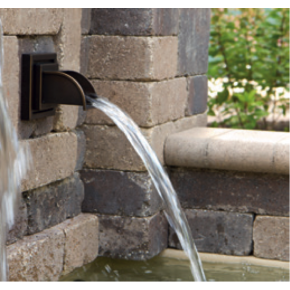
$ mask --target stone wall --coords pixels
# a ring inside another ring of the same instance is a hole
[[[198,250],[204,252],[231,255],[251,255],[261,258],[289,261],[289,154],[290,138],[289,133],[213,128],[196,128],[172,135],[166,140],[165,155],[166,164],[170,166],[170,178],[178,194],[181,205],[185,210]],[[176,235],[170,228],[169,241],[169,247],[181,248]]]
[[[21,121],[20,114],[21,57],[23,53],[48,53],[55,52],[61,69],[80,71],[90,79],[99,95],[106,97],[126,111],[139,126],[164,165],[163,148],[166,137],[175,132],[198,126],[206,126],[207,80],[206,76],[210,13],[210,9],[12,9],[0,8],[0,16],[4,31],[4,87],[10,115],[21,143],[30,145],[33,161],[33,165],[26,179],[22,181],[22,193],[19,197],[19,210],[14,227],[8,234],[8,259],[10,267],[10,280],[57,280],[59,276],[93,260],[98,254],[133,259],[149,258],[159,253],[168,246],[168,225],[162,211],[162,203],[141,161],[122,134],[106,116],[96,110],[85,112],[80,107],[59,105],[55,116],[32,121]]]
[[[81,208],[84,197],[84,186],[79,173],[82,168],[85,154],[85,134],[78,128],[84,121],[85,115],[81,107],[60,105],[55,116],[32,121],[21,121],[20,116],[21,57],[23,53],[47,53],[56,52],[60,68],[80,71],[81,31],[82,9],[1,9],[0,14],[4,32],[4,88],[10,116],[15,127],[21,143],[30,145],[33,161],[33,165],[26,178],[21,185],[22,193],[19,197],[19,210],[14,227],[9,231],[7,243],[8,247],[9,280],[57,280],[60,275],[93,260],[98,255],[98,220],[96,216],[89,214],[83,215]]]
[[[164,166],[163,149],[165,140],[170,134],[198,126],[206,126],[207,94],[207,62],[210,16],[210,9],[91,9],[84,12],[91,16],[83,30],[82,45],[82,71],[91,81],[98,95],[106,97],[127,112],[140,127],[146,138]],[[84,165],[81,176],[85,189],[85,196],[82,208],[84,212],[97,213],[100,224],[100,255],[132,259],[141,259],[153,257],[168,246],[168,226],[162,212],[163,206],[143,163],[120,130],[112,122],[109,118],[94,109],[87,113],[82,129],[86,136],[86,151]]]

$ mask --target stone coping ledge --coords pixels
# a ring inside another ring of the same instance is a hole
[[[257,172],[264,172],[280,174],[289,174],[289,153],[290,137],[289,133],[277,132],[246,130],[211,128],[196,128],[170,135],[165,142],[165,161],[166,165],[184,167],[205,168],[242,171]]]
[[[289,262],[257,258],[252,256],[234,256],[217,254],[203,253],[199,252],[200,259],[204,262],[210,263],[214,263],[237,264],[241,264],[255,266],[259,266],[285,269],[289,270]],[[162,257],[172,258],[174,259],[187,260],[188,258],[184,251],[172,249],[166,249],[159,255]]]

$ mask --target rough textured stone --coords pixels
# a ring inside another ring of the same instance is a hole
[[[144,171],[145,169],[143,163],[128,141],[123,133],[116,126],[96,125],[84,125],[82,128],[86,136],[86,151],[84,167],[87,168],[112,169],[125,170]],[[170,134],[198,126],[206,126],[206,115],[202,114],[167,123],[148,129],[142,129],[143,134],[157,155],[162,164],[164,163],[163,156],[163,148],[165,140]]]
[[[61,70],[70,70],[79,71],[80,65],[80,56],[81,34],[81,30],[82,8],[70,8],[68,9],[64,9],[63,21],[60,30],[58,34],[55,38],[55,48],[58,54],[58,62]]]
[[[53,229],[46,230],[39,234],[25,237],[21,240],[7,247],[7,253],[9,269],[9,281],[57,281],[63,269],[63,264],[65,239],[65,235],[63,231],[58,229],[52,228]]]
[[[196,210],[185,210],[189,225],[198,251],[205,252],[218,253],[232,255],[249,255],[252,249],[252,237],[253,215],[218,211]],[[172,247],[176,247],[180,248],[180,245],[177,236],[174,231],[170,227],[169,244]]]
[[[166,219],[162,214],[159,213],[151,217],[144,218],[128,217],[112,216],[100,215],[99,218],[100,236],[99,241],[100,244],[99,249],[99,255],[104,256],[109,256],[115,258],[119,258],[137,260],[149,259],[158,254],[167,247],[168,229],[168,225]]]
[[[59,30],[62,23],[63,17],[63,9],[55,8],[4,8],[0,8],[0,16],[3,26],[4,34],[15,35],[53,35],[57,34]]]
[[[188,91],[189,89],[188,105],[186,113],[186,115],[190,115],[199,114],[205,112],[207,109],[208,86],[208,83],[207,76],[203,75],[198,76],[190,77],[188,79]]]
[[[82,34],[88,34],[91,26],[91,18],[92,8],[82,8],[82,17],[81,22]]]
[[[259,174],[240,172],[205,170],[197,170],[171,170],[170,178],[178,194],[181,204],[183,208],[194,208],[246,212],[252,212],[260,214],[289,216],[289,177],[284,175]]]
[[[76,168],[80,163],[80,159],[84,155],[79,152],[82,146],[78,144],[80,140],[74,132],[59,133],[49,134],[38,138],[21,141],[21,143],[30,146],[32,157],[32,165],[26,177],[22,182],[22,191],[24,191],[45,185],[57,180],[63,179],[73,174]]]
[[[83,167],[84,160],[85,156],[86,146],[86,138],[84,132],[78,129],[74,131],[76,133],[77,137],[77,156],[78,156],[76,164],[75,171],[78,171],[82,169]]]
[[[254,240],[254,255],[261,258],[274,259],[289,261],[289,218],[283,217],[261,216],[257,216],[254,222],[253,238]]]
[[[17,37],[13,36],[4,36],[3,39],[4,52],[3,69],[3,79],[4,97],[6,98],[9,116],[14,127],[17,131],[20,106],[19,92],[19,88],[20,80],[19,82],[20,74],[20,70],[18,52],[18,42]]]
[[[84,198],[84,187],[78,173],[75,173],[74,176],[67,178],[63,181],[55,182],[46,186],[35,189],[30,191],[24,192],[24,195],[27,206],[28,222],[28,234],[33,234],[58,224],[69,218],[73,217],[81,213],[81,205]]]
[[[99,235],[98,226],[98,219],[96,216],[89,214],[82,214],[78,216],[71,219],[67,220],[61,224],[55,227],[56,228],[62,229],[65,235],[64,260],[64,268],[62,274],[63,275],[67,274],[76,268],[84,265],[93,261],[97,257],[98,253],[98,233]]]
[[[138,216],[136,217],[150,216],[156,213],[162,206],[162,202],[148,173],[127,172],[107,170],[82,170],[81,175],[85,188],[85,197],[82,206],[83,212],[93,212],[103,214],[127,216]]]
[[[187,74],[188,75],[204,74],[207,72],[208,62],[208,48],[210,29],[210,8],[184,8],[180,10],[180,18],[178,40],[178,74],[183,75]]]
[[[178,119],[183,117],[187,100],[186,79],[184,78],[171,79],[173,80],[157,82],[140,82],[118,81],[105,81],[93,80],[92,83],[96,91],[99,96],[104,96],[131,116],[132,119],[140,126],[145,127],[149,127]],[[86,123],[91,124],[113,124],[113,121],[104,114],[98,110],[90,110],[87,112]]]
[[[274,148],[274,157],[273,155],[274,163],[274,172],[279,173],[287,173],[287,171],[289,175],[289,155],[290,137],[288,133],[288,136],[279,141]]]
[[[60,70],[67,70],[80,71],[80,63],[81,41],[81,30],[82,8],[77,8],[75,9],[64,9],[64,17],[62,25],[59,34],[55,38],[55,48],[58,55],[58,60]],[[79,125],[83,122],[85,117],[85,113],[82,107],[79,106],[63,105],[58,106],[54,120],[54,131],[67,131],[74,128]]]
[[[28,222],[27,213],[27,209],[25,201],[21,198],[19,198],[18,200],[19,206],[18,204],[18,209],[15,213],[15,219],[13,227],[9,230],[7,237],[7,245],[11,244],[15,242],[19,239],[26,235],[27,235],[27,228]]]
[[[179,9],[167,9],[161,8],[155,9],[145,8],[127,8],[121,9],[101,8],[94,8],[92,11],[92,16],[90,33],[93,34],[122,35],[170,35],[177,34],[178,30],[178,23]]]
[[[89,48],[83,48],[84,51],[88,50],[87,63],[87,76],[91,78],[129,80],[160,80],[175,77],[177,68],[177,37],[156,37],[152,38],[146,37],[131,37],[109,36],[89,36],[87,40],[83,42],[83,45],[88,45]]]

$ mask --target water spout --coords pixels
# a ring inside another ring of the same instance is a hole
[[[206,281],[206,279],[198,253],[192,237],[188,222],[179,202],[177,195],[168,177],[160,163],[155,153],[150,146],[138,127],[131,118],[116,106],[104,98],[99,97],[93,93],[86,97],[87,99],[92,105],[92,106],[100,110],[110,117],[119,128],[126,136],[129,141],[144,163],[157,190],[165,205],[165,214],[170,225],[174,228],[176,232],[182,247],[189,258],[191,266],[192,275],[196,281]]]

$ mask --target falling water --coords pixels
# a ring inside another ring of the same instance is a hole
[[[19,144],[16,132],[11,123],[8,113],[4,97],[2,77],[3,59],[3,36],[1,20],[0,18],[0,281],[6,281],[8,276],[8,270],[6,256],[6,238],[7,232],[12,226],[14,222],[14,215],[18,196],[20,191],[21,179],[25,174],[29,166],[30,155],[28,147],[24,147]]]
[[[96,108],[100,110],[110,117],[119,128],[126,136],[144,163],[152,179],[155,186],[165,205],[165,213],[170,225],[174,228],[176,232],[182,247],[190,260],[191,267],[191,271],[195,281],[206,281],[205,275],[202,266],[196,247],[192,238],[190,229],[184,213],[181,207],[176,193],[168,177],[160,163],[156,155],[141,132],[138,126],[134,123],[132,119],[116,106],[106,99],[98,97],[95,99],[96,96],[91,97],[87,96],[87,100]]]

